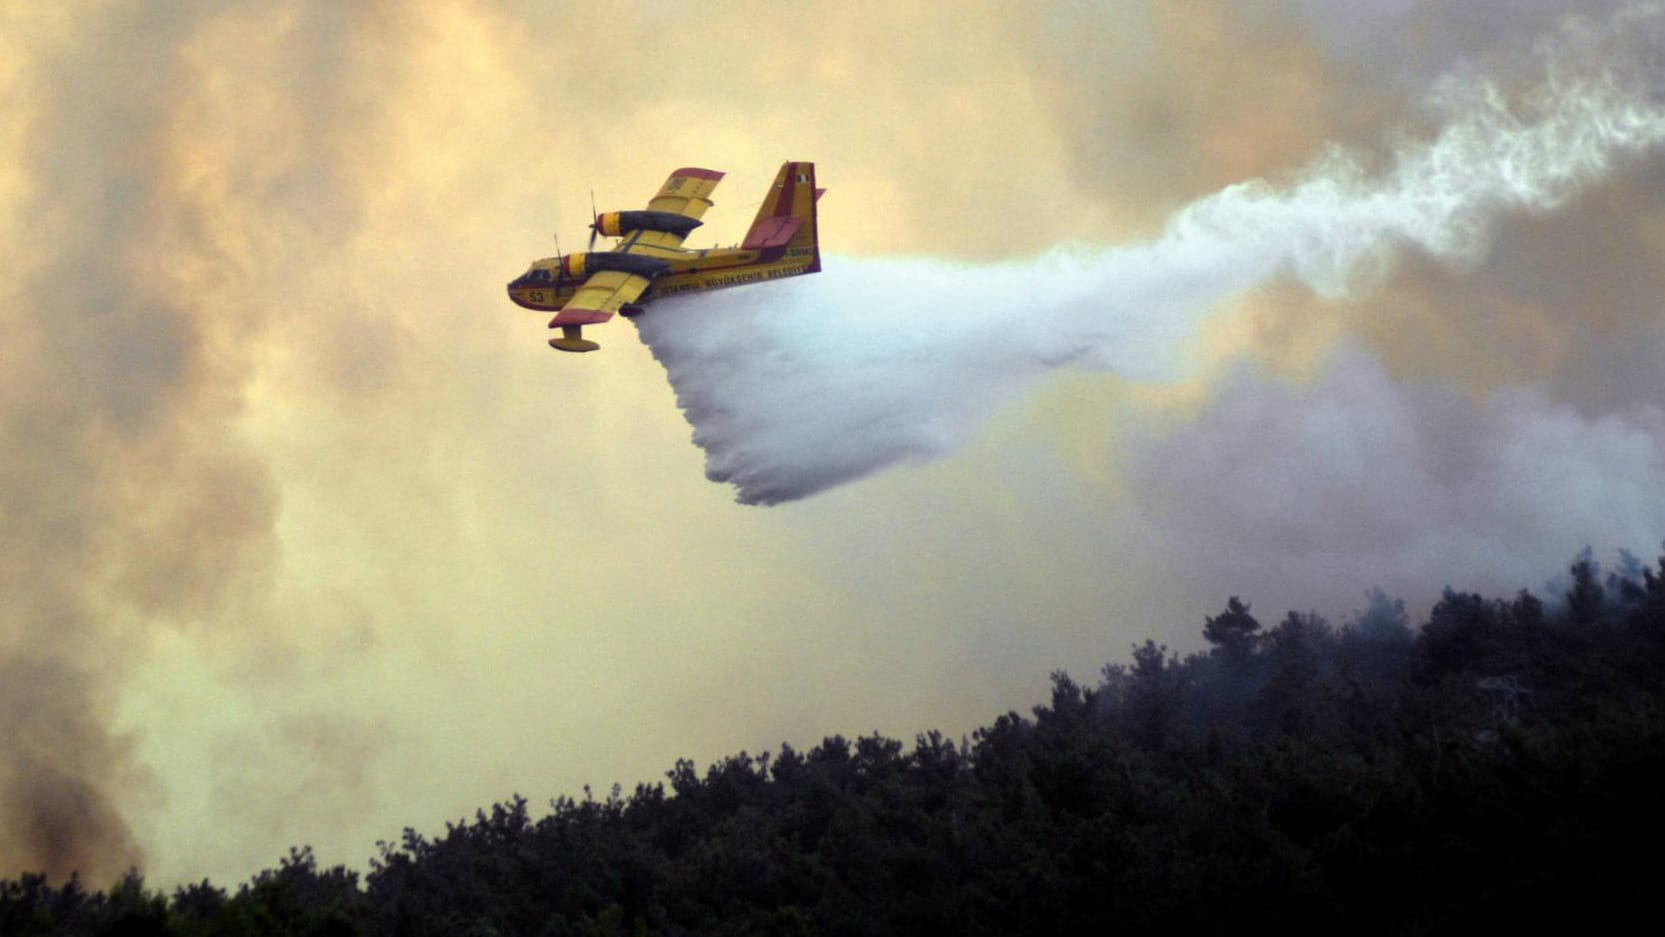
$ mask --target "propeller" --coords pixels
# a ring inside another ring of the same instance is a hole
[[[590,233],[588,249],[593,251],[596,239],[599,233],[599,215],[596,208],[594,189],[590,191],[592,207],[592,223],[590,227]]]

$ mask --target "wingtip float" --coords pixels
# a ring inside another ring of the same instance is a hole
[[[527,309],[555,313],[548,327],[561,329],[562,336],[548,340],[553,349],[572,352],[595,351],[600,345],[582,337],[583,326],[605,323],[615,314],[631,316],[642,312],[642,304],[660,296],[728,287],[819,272],[820,266],[816,203],[825,190],[816,187],[813,162],[788,161],[782,165],[741,245],[726,248],[686,249],[681,244],[713,203],[709,197],[724,173],[691,167],[674,170],[645,210],[596,213],[592,227],[591,247],[596,235],[621,239],[612,249],[541,258],[506,287],[510,300]]]

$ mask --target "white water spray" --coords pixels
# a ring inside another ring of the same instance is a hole
[[[1507,94],[1489,80],[1444,81],[1435,100],[1445,124],[1434,140],[1398,147],[1390,171],[1372,177],[1350,153],[1332,149],[1282,191],[1260,180],[1235,185],[1177,211],[1160,238],[1148,244],[1110,249],[1060,248],[1033,260],[980,267],[924,259],[866,260],[831,256],[819,276],[660,302],[637,326],[666,371],[707,458],[707,477],[736,485],[741,503],[770,504],[801,498],[898,463],[918,463],[943,456],[962,444],[992,410],[1056,368],[1071,365],[1105,368],[1139,379],[1172,379],[1182,369],[1182,351],[1208,313],[1226,299],[1280,275],[1293,275],[1326,296],[1364,289],[1387,274],[1396,245],[1410,244],[1456,263],[1474,262],[1484,252],[1489,224],[1503,210],[1549,211],[1610,170],[1615,160],[1665,142],[1665,106],[1648,87],[1662,25],[1657,9],[1631,10],[1598,27],[1574,21],[1540,48],[1538,77],[1523,93]]]

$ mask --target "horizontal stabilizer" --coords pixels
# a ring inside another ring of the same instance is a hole
[[[804,219],[789,215],[758,218],[754,223],[741,246],[748,250],[760,250],[786,245],[802,225]]]

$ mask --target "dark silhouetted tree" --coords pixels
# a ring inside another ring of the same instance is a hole
[[[1234,662],[1242,662],[1254,651],[1260,625],[1250,612],[1250,605],[1240,601],[1237,596],[1231,596],[1222,614],[1206,618],[1203,637],[1215,648],[1215,652]]]

